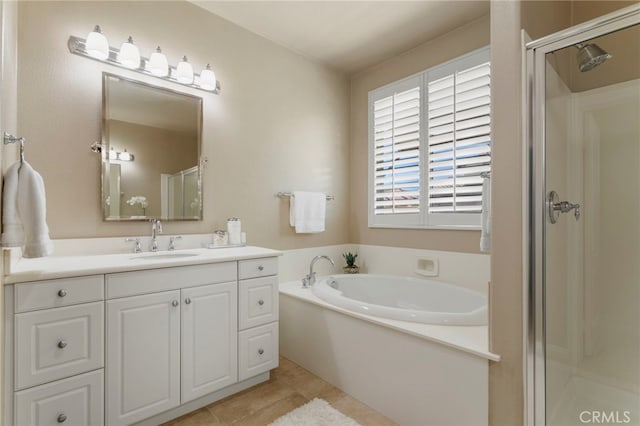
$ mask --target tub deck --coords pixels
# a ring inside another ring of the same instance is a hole
[[[299,281],[280,283],[279,289],[281,295],[285,295],[347,315],[404,333],[476,355],[491,361],[500,361],[500,356],[488,351],[488,326],[466,326],[444,325],[433,325],[375,317],[347,310],[326,302],[314,295],[310,289],[302,288]]]

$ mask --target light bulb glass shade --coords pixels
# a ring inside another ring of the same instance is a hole
[[[93,31],[89,33],[85,42],[85,49],[88,55],[98,59],[104,60],[108,58],[109,54],[109,47],[108,42],[106,38],[101,32],[100,28],[97,24]]]
[[[176,78],[180,83],[187,84],[192,84],[194,77],[193,69],[191,65],[188,61],[186,56],[184,56],[181,62],[178,63],[176,70]]]
[[[118,56],[118,61],[124,66],[128,68],[135,69],[140,68],[140,53],[138,47],[134,44],[131,35],[127,41],[122,44]]]
[[[148,71],[154,75],[161,77],[167,76],[169,71],[167,58],[161,51],[159,45],[153,53],[152,53],[146,66],[147,71]]]
[[[133,155],[127,152],[126,149],[122,152],[121,152],[118,154],[119,160],[124,161],[133,161]]]
[[[201,71],[200,78],[200,87],[203,89],[212,91],[216,89],[216,78],[215,73],[211,69],[210,64],[207,64],[206,68]]]
[[[118,160],[118,154],[112,147],[109,151],[109,160]]]

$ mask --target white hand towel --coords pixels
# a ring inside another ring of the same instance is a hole
[[[311,192],[295,191],[290,199],[290,225],[295,227],[296,233],[318,233],[325,231],[326,201],[326,194],[322,193]]]
[[[5,182],[3,198],[3,228],[2,242],[4,246],[24,246],[23,256],[29,258],[46,256],[53,253],[53,244],[49,237],[49,231],[46,221],[46,200],[44,183],[41,175],[32,168],[28,162],[14,164],[10,167],[5,176]]]
[[[491,185],[490,178],[485,177],[483,181],[482,192],[482,207],[481,222],[482,226],[480,242],[480,250],[483,252],[490,252],[491,248]]]
[[[3,214],[2,218],[3,230],[1,239],[3,247],[21,247],[24,243],[24,238],[23,227],[18,212],[17,202],[18,182],[18,171],[21,163],[17,162],[10,166],[6,172],[4,177],[3,192]]]

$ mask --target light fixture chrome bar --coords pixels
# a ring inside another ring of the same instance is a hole
[[[293,193],[289,192],[280,192],[276,193],[276,196],[280,198],[290,198],[294,197]],[[330,201],[335,199],[335,196],[330,195],[326,195],[326,200]]]
[[[109,64],[130,71],[138,72],[142,74],[188,87],[211,93],[219,94],[221,87],[220,82],[216,80],[216,88],[213,90],[206,90],[199,86],[200,75],[194,71],[194,82],[191,84],[186,84],[178,81],[174,76],[176,73],[176,67],[169,65],[168,70],[168,75],[163,77],[156,75],[146,70],[145,66],[149,62],[149,58],[141,56],[140,67],[135,69],[128,68],[123,65],[117,60],[120,49],[109,46],[109,54],[107,58],[103,60],[89,55],[85,49],[85,44],[86,40],[82,38],[74,36],[70,36],[68,42],[68,46],[70,53],[85,57],[96,61]]]

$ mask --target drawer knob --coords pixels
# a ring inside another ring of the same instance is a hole
[[[57,294],[58,294],[59,297],[64,297],[68,294],[66,290],[64,289],[60,289],[62,290],[59,290]]]
[[[57,345],[60,349],[64,349],[67,345],[67,342],[63,340],[59,341]]]
[[[261,271],[265,270],[264,269],[264,266],[260,265],[259,267],[258,265],[258,270]]]
[[[57,422],[59,423],[63,423],[67,420],[67,416],[63,413],[57,417]]]
[[[264,300],[260,299],[258,302],[258,303],[260,306],[264,305]]]
[[[172,302],[172,306],[175,307],[176,307],[180,304],[179,303],[177,300],[173,300]]]
[[[191,300],[190,298],[186,298],[185,300],[185,304],[191,304]]]
[[[264,352],[264,351],[261,347],[258,351],[258,352],[261,356]]]

